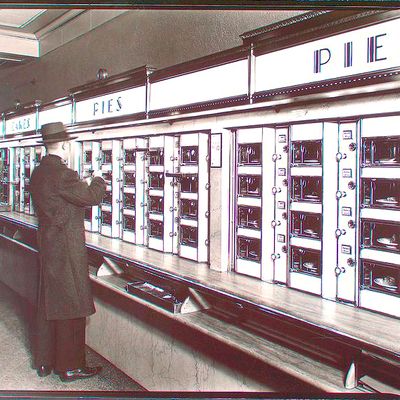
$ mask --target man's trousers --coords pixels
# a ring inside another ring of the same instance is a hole
[[[37,312],[36,323],[34,330],[34,361],[35,369],[43,365],[51,367],[58,372],[85,367],[86,363],[85,358],[85,339],[86,317],[81,318],[61,320],[46,320],[44,308],[39,300]]]

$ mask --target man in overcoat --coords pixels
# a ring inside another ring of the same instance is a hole
[[[106,186],[98,170],[90,182],[80,180],[77,173],[65,165],[69,156],[71,139],[61,122],[43,124],[41,131],[43,142],[46,148],[46,154],[33,172],[30,181],[30,190],[38,220],[38,243],[40,263],[40,271],[38,297],[37,321],[35,333],[35,341],[34,362],[38,375],[42,377],[50,374],[53,369],[63,382],[95,376],[102,367],[87,367],[85,359],[85,335],[86,317],[95,312],[88,270],[87,252],[85,247],[84,214],[85,207],[99,204],[105,192]]]

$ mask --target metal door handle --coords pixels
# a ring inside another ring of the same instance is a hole
[[[337,238],[341,236],[346,234],[346,230],[344,229],[337,228],[335,231],[335,234]]]

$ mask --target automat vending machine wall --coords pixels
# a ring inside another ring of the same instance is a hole
[[[381,312],[400,317],[400,129],[400,116],[365,119],[361,121],[361,143],[360,172],[361,176],[360,195],[360,258],[359,262],[360,274],[360,306]]]
[[[235,271],[333,299],[352,302],[356,302],[357,214],[357,127],[355,123],[338,124],[321,122],[270,128],[240,129],[236,133],[236,144],[235,245]]]
[[[192,133],[172,136],[157,136],[148,138],[148,150],[146,159],[147,225],[147,244],[151,248],[180,255],[180,256],[201,262],[208,261],[209,166],[209,133]]]

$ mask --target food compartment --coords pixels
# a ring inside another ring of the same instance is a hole
[[[125,149],[124,152],[124,163],[127,165],[131,165],[136,163],[136,151],[133,149]]]
[[[237,236],[237,256],[242,259],[245,259],[250,261],[261,262],[261,240],[256,238],[250,238],[241,236]]]
[[[155,150],[149,150],[148,153],[149,165],[164,165],[164,150],[162,149],[157,149]]]
[[[112,213],[108,211],[101,210],[101,224],[105,226],[111,226],[112,224]]]
[[[244,206],[240,205],[238,208],[238,226],[242,228],[253,229],[257,229],[257,230],[261,229],[261,208],[257,207],[248,206]]]
[[[198,231],[196,227],[181,225],[179,229],[180,229],[179,241],[181,245],[183,245],[193,247],[197,247],[198,239]]]
[[[149,196],[150,203],[150,207],[149,211],[152,213],[163,214],[164,210],[164,201],[163,197],[155,196]]]
[[[374,178],[370,179],[362,179],[361,196],[362,207],[369,207],[387,209],[400,209],[400,180],[394,179],[379,179]]]
[[[362,289],[370,289],[382,292],[396,295],[400,295],[400,270],[399,266],[398,266],[374,261],[364,260],[362,262],[362,275],[361,279],[362,283]]]
[[[400,137],[380,137],[378,138],[364,138],[362,146],[362,162],[364,166],[400,166]]]
[[[110,191],[106,191],[102,199],[102,204],[107,205],[112,205],[112,192]]]
[[[259,197],[261,197],[261,189],[262,191],[261,182],[261,176],[259,175],[239,175],[238,191],[240,196]]]
[[[135,230],[135,216],[127,215],[123,215],[123,229],[126,231],[130,231],[134,232]]]
[[[297,236],[315,239],[321,239],[322,233],[322,217],[318,214],[302,212],[292,211],[291,214],[291,224],[290,231],[293,236]]]
[[[135,209],[135,194],[133,193],[123,193],[123,208],[126,209]]]
[[[132,172],[124,171],[123,176],[123,182],[124,186],[135,186],[136,175],[135,172]]]
[[[111,164],[112,162],[112,150],[102,150],[102,164]]]
[[[320,203],[322,199],[322,177],[304,176],[293,176],[291,182],[291,191],[290,195],[292,200],[312,202]]]
[[[196,175],[183,175],[180,179],[180,186],[181,192],[186,193],[197,193],[198,191],[198,176]]]
[[[291,165],[316,165],[320,166],[322,163],[322,141],[297,141],[291,143]]]
[[[291,257],[290,268],[291,272],[297,272],[315,276],[321,276],[321,252],[319,251],[303,248],[292,246],[291,251]]]
[[[182,218],[191,219],[197,219],[198,215],[198,202],[197,200],[185,199],[180,199],[180,215]]]
[[[164,175],[163,173],[155,172],[150,172],[149,175],[149,189],[163,190],[164,186]]]
[[[399,252],[400,226],[399,224],[390,223],[386,222],[381,222],[364,220],[362,223],[362,246],[366,248],[372,248],[395,252]]]
[[[197,165],[199,160],[199,151],[198,146],[182,146],[180,152],[181,150],[181,165]]]
[[[149,236],[155,238],[159,239],[163,239],[163,222],[161,221],[153,220],[149,220]]]
[[[238,144],[238,165],[261,165],[262,149],[262,143],[247,143],[245,144]]]

